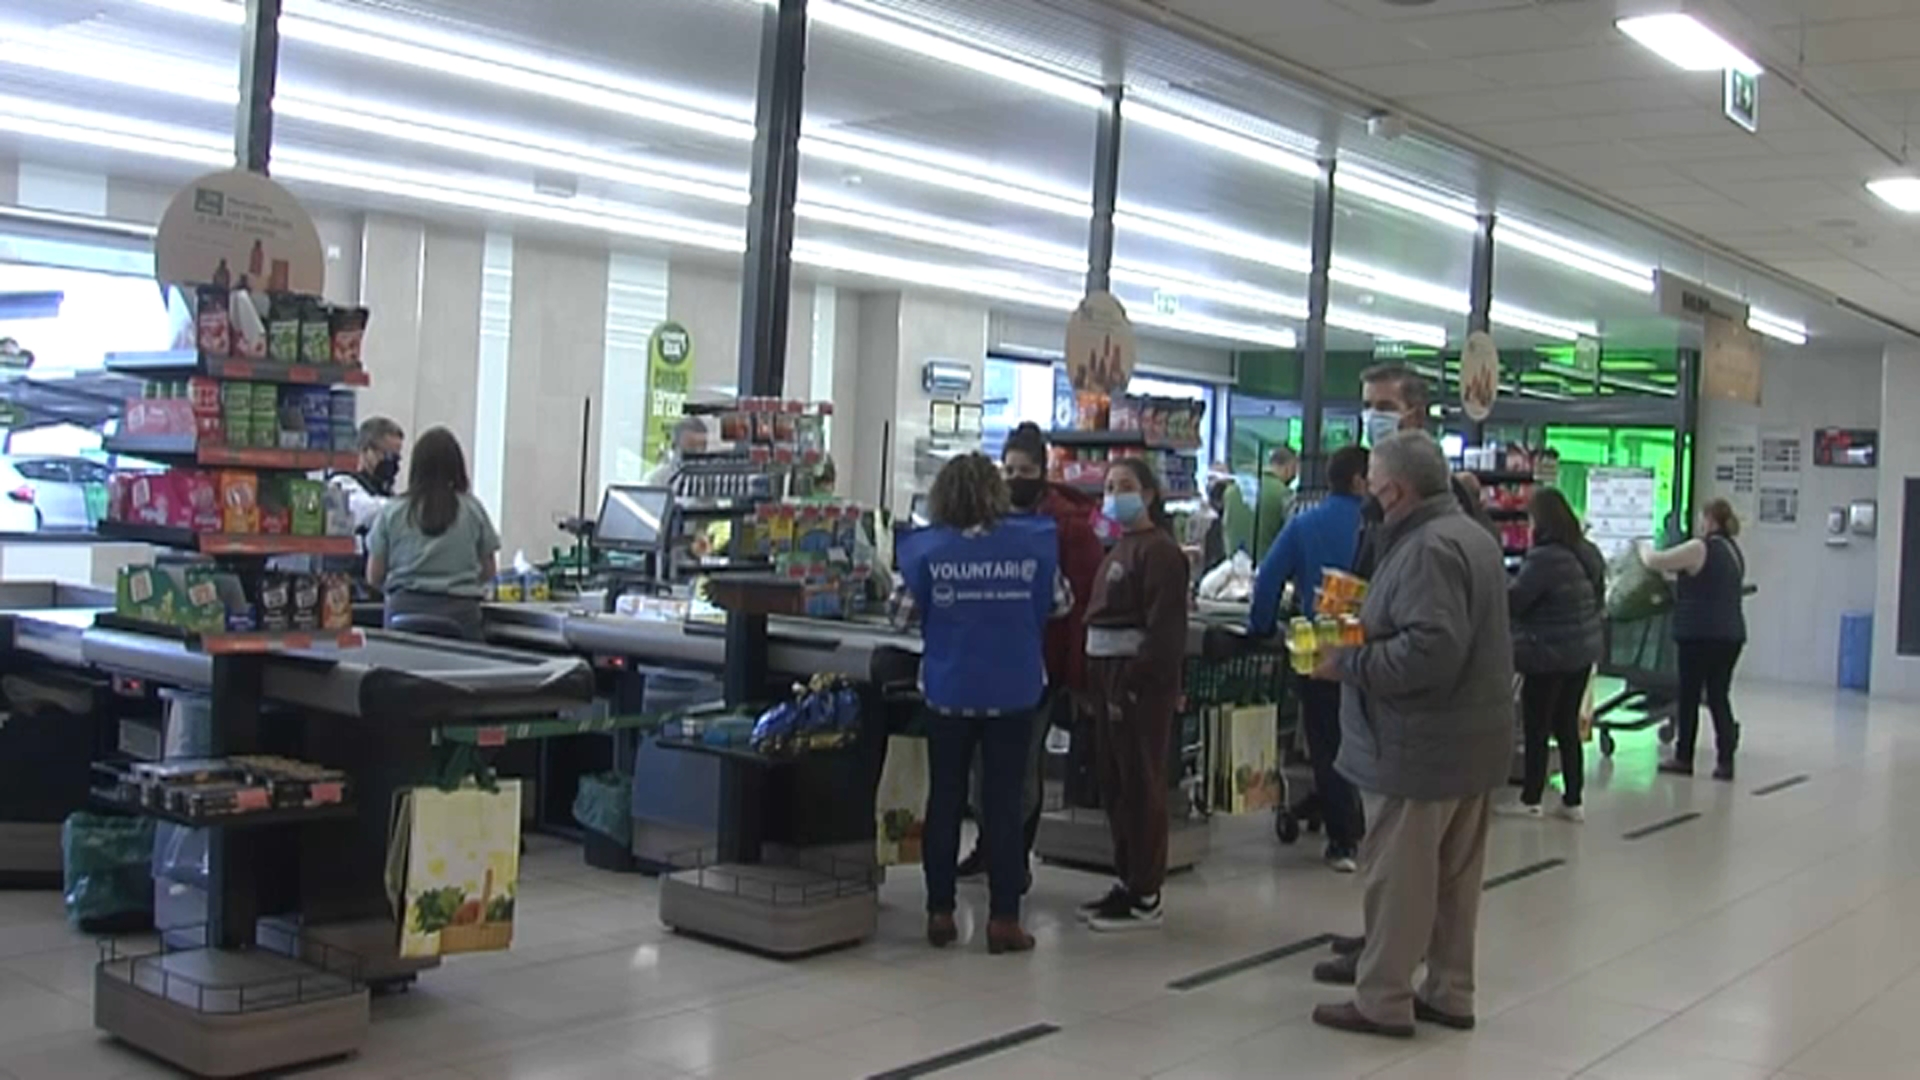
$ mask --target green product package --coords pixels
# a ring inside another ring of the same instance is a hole
[[[270,296],[270,311],[268,325],[268,354],[270,360],[280,363],[297,363],[301,357],[302,298],[294,294],[277,293]]]
[[[288,483],[288,500],[291,511],[291,531],[295,536],[317,537],[325,534],[326,518],[325,492],[327,486],[321,481],[303,478],[293,478]]]

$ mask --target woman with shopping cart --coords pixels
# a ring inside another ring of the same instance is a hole
[[[1662,773],[1692,776],[1701,700],[1703,693],[1714,723],[1717,760],[1713,775],[1716,780],[1732,781],[1740,730],[1730,703],[1731,680],[1747,636],[1743,610],[1745,558],[1736,541],[1741,523],[1726,499],[1713,499],[1697,515],[1695,537],[1664,551],[1654,551],[1643,542],[1641,554],[1646,565],[1653,570],[1677,575],[1673,619],[1679,686],[1673,759],[1659,765]]]

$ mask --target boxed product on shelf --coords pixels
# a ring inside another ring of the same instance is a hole
[[[108,769],[115,783],[105,793],[115,800],[189,817],[218,817],[277,809],[315,809],[346,804],[352,785],[346,773],[303,761],[268,755],[244,755],[131,764],[123,769]]]
[[[359,366],[369,313],[364,307],[330,305],[319,297],[276,290],[272,281],[263,289],[243,275],[233,288],[223,281],[199,286],[193,291],[197,348],[202,357],[310,365]]]
[[[162,472],[116,473],[109,480],[107,516],[109,520],[206,532],[221,532],[222,520],[217,484],[212,474],[192,469],[174,469]]]
[[[1140,432],[1150,444],[1197,448],[1200,444],[1205,405],[1202,401],[1180,398],[1168,398],[1134,395],[1121,395],[1110,400],[1107,429],[1118,432]]]
[[[219,496],[224,532],[238,534],[252,534],[260,531],[260,480],[258,474],[243,470],[222,470],[218,475]]]
[[[237,595],[243,596],[235,579],[209,566],[194,564],[160,564],[152,566],[125,567],[120,570],[116,583],[115,612],[121,616],[197,632],[220,632],[227,629],[228,600]]]

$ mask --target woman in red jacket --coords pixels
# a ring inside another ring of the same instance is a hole
[[[1106,554],[1091,524],[1099,505],[1092,499],[1064,485],[1051,484],[1046,478],[1048,453],[1047,437],[1035,423],[1025,421],[1010,432],[1002,449],[1002,466],[1014,512],[1046,515],[1054,520],[1059,546],[1059,567],[1071,588],[1073,599],[1071,615],[1050,621],[1045,636],[1045,656],[1050,698],[1032,732],[1027,785],[1024,798],[1026,851],[1030,855],[1038,830],[1042,809],[1043,748],[1049,726],[1071,727],[1075,695],[1085,693],[1085,643],[1084,618],[1096,572]],[[959,866],[961,877],[977,877],[986,871],[984,844],[980,842]],[[976,787],[973,804],[981,805]]]

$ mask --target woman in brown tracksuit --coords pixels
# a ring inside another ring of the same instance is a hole
[[[1107,473],[1104,513],[1126,530],[1097,571],[1086,616],[1088,681],[1096,717],[1101,796],[1109,817],[1118,882],[1106,896],[1082,906],[1081,917],[1098,932],[1158,928],[1163,920],[1159,895],[1166,871],[1169,818],[1169,770],[1174,719],[1181,698],[1189,596],[1189,563],[1169,529],[1161,484],[1151,467],[1140,458],[1115,459]]]

